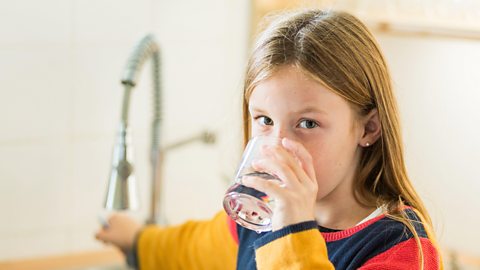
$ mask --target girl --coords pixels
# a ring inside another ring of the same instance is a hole
[[[282,183],[249,177],[242,178],[243,184],[264,192],[276,201],[271,231],[259,234],[236,225],[222,211],[209,221],[191,221],[176,227],[160,228],[156,226],[142,227],[123,215],[111,216],[109,228],[98,231],[97,238],[117,246],[132,256],[132,263],[142,269],[404,269],[443,269],[432,231],[429,215],[409,180],[405,168],[397,107],[385,61],[371,33],[357,18],[345,13],[310,10],[283,15],[271,23],[258,39],[247,68],[244,89],[243,117],[245,143],[251,136],[264,135],[282,138],[282,145],[263,148],[263,157],[254,163],[255,169],[278,176]]]

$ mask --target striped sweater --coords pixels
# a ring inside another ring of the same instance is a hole
[[[320,227],[314,220],[292,225],[274,232],[257,233],[237,225],[223,212],[219,212],[211,221],[190,221],[178,226],[163,228],[156,226],[148,226],[140,233],[135,247],[133,264],[142,270],[159,269],[184,269],[193,270],[198,269],[247,270],[310,269],[420,269],[420,262],[417,244],[412,234],[404,224],[382,215],[346,230],[339,231]],[[416,214],[412,209],[405,209],[407,216],[413,221],[422,246],[425,270],[443,269],[438,253],[425,231]]]

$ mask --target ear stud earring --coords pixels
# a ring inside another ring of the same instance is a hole
[[[370,145],[370,143],[368,142],[366,142],[365,147],[369,147]]]

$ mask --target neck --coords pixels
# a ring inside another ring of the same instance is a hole
[[[344,230],[353,227],[373,212],[376,208],[376,207],[361,205],[355,198],[353,190],[353,172],[347,180],[342,182],[326,196],[320,200],[317,200],[316,204],[315,213],[317,223],[321,226],[332,229]]]
[[[354,190],[354,180],[356,176],[356,170],[360,160],[361,150],[357,150],[350,170],[345,174],[344,178],[331,192],[321,199],[317,200],[315,210],[315,215],[317,223],[321,226],[332,229],[344,230],[353,227],[375,211],[376,207],[361,204],[355,199]]]
[[[353,227],[369,215],[375,210],[375,207],[370,207],[359,204],[353,197],[343,196],[345,197],[333,199],[326,198],[321,201],[318,201],[316,205],[316,219],[318,224],[326,228],[342,230]]]

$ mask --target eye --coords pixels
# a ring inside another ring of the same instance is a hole
[[[315,121],[314,121],[306,119],[300,122],[298,126],[301,128],[312,129],[319,126],[318,125]]]
[[[273,120],[271,118],[264,116],[258,116],[260,117],[256,117],[255,120],[259,122],[260,125],[273,125]]]

